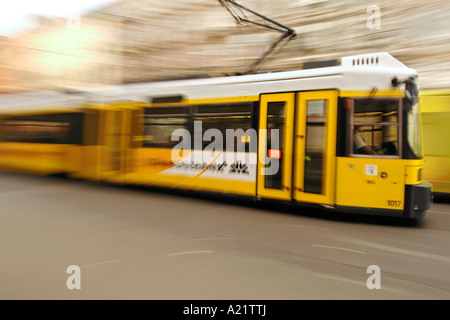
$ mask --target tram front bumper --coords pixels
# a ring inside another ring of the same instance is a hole
[[[430,208],[433,202],[432,191],[432,185],[425,181],[421,183],[416,185],[406,185],[405,190],[405,202],[404,215],[409,218],[422,218],[427,210]]]

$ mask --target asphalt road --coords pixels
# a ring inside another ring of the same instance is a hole
[[[205,299],[261,300],[358,299],[421,299],[450,299],[450,203],[435,203],[424,220],[418,223],[404,223],[397,219],[337,214],[272,206],[268,208],[257,207],[244,201],[191,197],[186,195],[91,183],[5,172],[0,172],[0,300],[42,299],[148,299],[152,300]]]

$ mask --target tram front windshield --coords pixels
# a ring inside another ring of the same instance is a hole
[[[423,158],[423,154],[421,124],[421,120],[418,99],[417,85],[413,79],[409,79],[406,83],[405,97],[403,99],[397,98],[383,98],[373,97],[352,99],[353,110],[352,114],[352,118],[349,122],[353,128],[350,131],[352,134],[353,148],[349,148],[353,155],[363,154],[372,156],[399,157],[406,159],[419,159]],[[366,149],[360,148],[363,144],[368,146],[373,152],[368,153]]]
[[[423,158],[423,151],[422,138],[421,125],[422,125],[419,106],[418,99],[418,94],[417,85],[414,80],[410,79],[406,84],[405,98],[403,100],[404,108],[405,112],[407,145],[406,154],[410,153],[409,154],[408,158]]]

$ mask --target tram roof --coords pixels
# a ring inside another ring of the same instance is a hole
[[[236,76],[182,80],[176,80],[129,84],[103,90],[102,96],[105,101],[119,99],[148,102],[149,97],[169,95],[182,95],[189,99],[215,98],[231,96],[257,96],[262,93],[310,90],[336,89],[343,90],[372,90],[374,87],[385,90],[392,88],[392,80],[395,76],[400,79],[418,76],[417,72],[409,68],[388,53],[377,53],[344,57],[340,59],[340,65],[320,68],[305,69],[296,71],[262,73]]]
[[[78,109],[82,107],[78,104],[83,100],[76,95],[72,95],[61,92],[47,91],[40,91],[38,92],[30,92],[19,94],[4,95],[0,97],[0,113],[21,112],[26,112],[36,110],[49,109],[47,110],[67,108],[67,110],[72,109]]]
[[[339,65],[319,68],[306,69],[295,71],[262,73],[236,76],[210,78],[175,80],[141,83],[111,86],[105,86],[78,92],[69,93],[47,91],[0,96],[0,112],[5,113],[12,111],[25,111],[41,108],[63,108],[78,109],[82,103],[106,103],[114,101],[135,101],[148,103],[153,97],[180,96],[187,99],[201,99],[246,96],[256,97],[263,93],[333,89],[342,90],[371,90],[375,88],[383,90],[392,89],[392,80],[395,76],[401,79],[417,76],[417,72],[409,68],[388,53],[383,52],[363,55],[350,56],[341,58]]]

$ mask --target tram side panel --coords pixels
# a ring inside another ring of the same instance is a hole
[[[63,174],[77,170],[79,157],[79,150],[82,140],[83,113],[79,112],[66,112],[40,113],[37,111],[27,114],[13,114],[3,117],[1,121],[0,162],[0,167],[10,170],[46,175],[47,174]]]
[[[450,90],[424,90],[420,96],[420,103],[422,111],[423,136],[424,148],[424,155],[425,159],[423,176],[425,180],[431,181],[433,188],[433,192],[439,194],[450,195],[450,145],[448,137],[450,137]]]
[[[101,168],[101,179],[109,182],[159,186],[163,187],[227,193],[234,194],[255,195],[256,185],[256,152],[249,152],[250,141],[256,144],[256,137],[248,130],[251,126],[253,101],[242,103],[228,99],[227,101],[219,101],[180,105],[162,104],[155,105],[149,104],[115,106],[105,112],[104,128],[101,133],[106,166]],[[239,147],[234,144],[227,146],[227,129],[232,131],[235,135],[229,135]]]
[[[238,99],[228,98],[224,99],[203,100],[198,102],[192,101],[183,105],[152,105],[145,107],[143,114],[143,131],[144,137],[142,146],[140,150],[140,170],[142,178],[150,180],[156,185],[200,191],[206,191],[223,193],[251,195],[255,195],[256,152],[251,153],[248,146],[251,143],[256,143],[256,137],[251,135],[248,130],[252,125],[253,97],[243,102]]]
[[[84,105],[83,107],[84,119],[82,129],[82,143],[79,148],[77,153],[73,155],[72,164],[68,169],[68,177],[75,179],[81,179],[97,181],[101,180],[105,159],[105,152],[103,144],[104,139],[104,135],[103,133],[105,125],[103,120],[105,111],[101,111],[100,106],[92,105]]]

